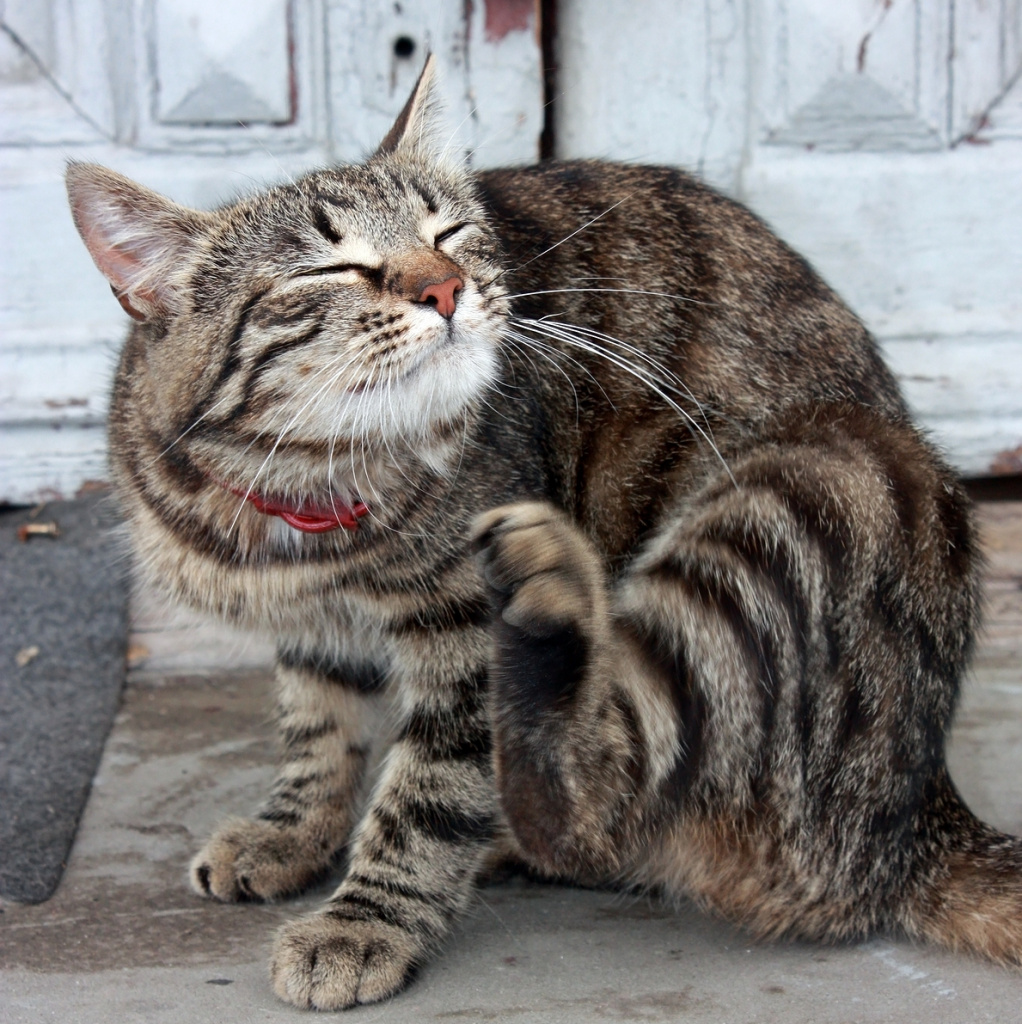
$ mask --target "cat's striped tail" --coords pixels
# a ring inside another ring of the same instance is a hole
[[[983,823],[967,808],[946,774],[940,782],[941,793],[928,811],[922,842],[932,857],[929,869],[921,876],[902,909],[902,925],[910,935],[956,950],[969,950],[999,962],[1022,966],[1022,838],[1006,835]]]

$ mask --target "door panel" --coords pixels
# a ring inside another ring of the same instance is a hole
[[[1022,53],[1022,1],[1012,0],[765,0],[747,4],[724,0],[695,5],[650,0],[640,5],[598,5],[561,0],[557,129],[559,155],[655,160],[685,165],[751,206],[812,261],[878,335],[914,409],[964,473],[984,473],[1006,462],[1001,453],[1022,446],[1022,198]]]
[[[707,0],[699,5],[656,0],[625,4],[559,0],[559,71],[554,120],[558,154],[682,163],[753,206],[814,262],[878,335],[918,412],[966,472],[983,472],[1022,441],[1022,303],[1019,298],[1022,154],[1022,0]],[[0,498],[30,500],[49,492],[72,493],[85,478],[102,474],[104,395],[125,322],[71,230],[60,177],[67,157],[103,161],[189,204],[207,206],[321,164],[364,156],[389,127],[429,49],[439,56],[453,150],[484,166],[535,160],[544,115],[535,0],[404,0],[400,3],[317,0],[3,0],[0,39],[0,282]]]

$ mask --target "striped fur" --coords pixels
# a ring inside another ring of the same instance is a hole
[[[1015,963],[1022,958],[1022,845],[976,822],[958,797],[944,767],[944,743],[977,622],[977,558],[967,502],[948,469],[915,428],[869,334],[810,268],[749,213],[677,170],[578,161],[471,174],[440,161],[430,144],[430,67],[397,124],[367,163],[324,171],[208,214],[185,210],[104,169],[74,164],[67,173],[73,213],[85,242],[126,308],[139,318],[121,357],[110,415],[112,464],[142,571],[182,601],[278,636],[282,764],[266,804],[252,821],[227,821],[192,862],[194,888],[219,900],[273,899],[299,890],[343,861],[344,879],[323,910],[278,934],[271,967],[275,991],[297,1005],[331,1010],[395,993],[443,942],[496,851],[509,852],[549,876],[648,886],[691,897],[763,934],[837,939],[892,928]],[[306,534],[256,509],[246,495],[297,506],[366,503],[358,528]],[[378,772],[366,768],[382,732],[388,741]],[[434,298],[442,281],[454,312]]]

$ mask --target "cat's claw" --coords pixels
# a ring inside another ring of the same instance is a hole
[[[303,1009],[339,1010],[384,999],[404,988],[412,979],[424,953],[414,938],[400,928],[376,921],[338,919],[327,911],[286,924],[277,934],[270,966],[272,986],[280,998]]]

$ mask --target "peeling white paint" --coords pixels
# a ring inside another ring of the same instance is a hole
[[[1022,0],[952,0],[924,0],[835,3],[831,0],[702,1],[647,0],[641,5],[559,0],[559,78],[554,110],[558,154],[684,164],[750,205],[814,263],[878,336],[916,412],[962,472],[986,473],[997,453],[1022,445],[1022,96]],[[176,60],[174,39],[158,37],[162,17],[195,7],[195,0],[42,0],[5,4],[0,51],[0,499],[27,501],[73,493],[87,480],[106,476],[104,421],[110,374],[127,323],[74,233],[63,195],[62,172],[67,157],[104,162],[185,203],[206,207],[335,159],[359,158],[373,146],[399,108],[428,48],[440,58],[453,145],[482,166],[534,160],[544,114],[537,33],[524,30],[488,39],[483,5],[453,0],[286,0],[230,3],[235,18],[289,25],[291,49],[274,48],[265,81],[235,60],[234,75],[270,113],[243,126],[189,121],[187,96],[161,119],[159,62],[204,92],[202,111],[216,96],[206,88],[216,38]],[[291,108],[282,86],[285,71],[298,99],[287,123],[271,120]],[[409,57],[397,55],[397,39],[413,43]]]
[[[957,997],[957,991],[942,979],[932,978],[929,972],[905,960],[901,952],[892,946],[866,947],[890,972],[888,982],[914,982],[921,989],[937,997],[950,1000]]]

